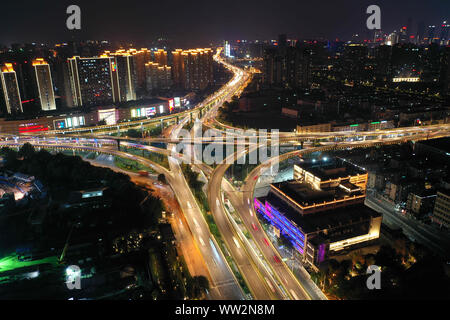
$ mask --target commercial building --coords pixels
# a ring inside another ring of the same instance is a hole
[[[4,65],[0,67],[0,74],[2,89],[3,97],[7,114],[15,114],[22,113],[23,111],[20,93],[16,73],[13,68],[13,65],[9,63],[5,63]]]
[[[40,100],[41,110],[46,111],[56,110],[56,105],[51,72],[49,64],[41,58],[40,58],[33,61],[32,65],[36,76],[36,82]]]
[[[272,184],[269,194],[265,197],[255,199],[255,210],[271,223],[276,234],[286,238],[298,252],[306,263],[317,266],[328,257],[344,249],[365,245],[374,240],[378,239],[382,220],[382,216],[364,205],[368,175],[362,168],[340,159],[336,158],[313,162],[305,162],[294,166],[294,180]]]
[[[314,124],[302,124],[297,126],[297,133],[322,132],[351,132],[372,131],[390,129],[395,127],[393,120],[383,120],[381,121],[370,121],[366,123],[356,123],[358,124],[350,123],[338,123],[334,122]]]
[[[411,214],[419,218],[427,215],[432,213],[435,202],[437,196],[435,190],[421,190],[418,192],[412,192],[408,194],[406,205],[406,211]]]
[[[438,191],[435,203],[432,219],[432,221],[446,228],[450,228],[450,193],[447,189],[446,191]]]
[[[88,107],[92,106],[105,105],[120,101],[120,94],[118,84],[117,64],[114,57],[109,57],[104,55],[100,57],[87,58],[75,57],[68,59],[70,80],[74,103],[75,106],[81,106]]]
[[[332,130],[331,131],[332,126],[331,123],[325,123],[321,124],[306,124],[298,125],[296,131],[298,133],[302,133],[321,132],[331,132]]]

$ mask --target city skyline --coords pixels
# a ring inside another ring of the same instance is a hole
[[[90,39],[101,39],[111,41],[129,41],[141,43],[147,43],[157,38],[167,38],[173,41],[175,46],[207,46],[212,42],[216,42],[226,39],[275,39],[279,33],[285,33],[294,38],[350,39],[353,34],[371,37],[366,27],[366,8],[373,3],[369,1],[348,1],[335,8],[332,1],[316,3],[306,3],[283,0],[276,3],[268,1],[229,2],[226,6],[208,1],[198,1],[194,3],[179,1],[156,4],[132,0],[125,3],[112,1],[107,5],[94,2],[78,1],[81,11],[81,30],[69,31],[65,25],[67,17],[66,8],[73,3],[69,1],[43,1],[46,5],[31,3],[24,5],[22,1],[5,3],[2,8],[6,12],[19,13],[4,16],[0,24],[0,34],[1,44],[8,45],[15,43],[54,43],[73,40]],[[391,2],[383,0],[375,3],[381,7],[382,31],[391,32],[407,24],[409,19],[413,19],[411,28],[414,32],[420,23],[427,25],[438,24],[449,18],[443,15],[450,11],[450,3],[436,0],[425,2],[416,0]],[[41,19],[44,15],[52,19]],[[105,23],[98,24],[99,19]],[[35,26],[30,30],[29,25]]]

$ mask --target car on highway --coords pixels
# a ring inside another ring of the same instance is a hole
[[[252,227],[255,231],[259,231],[258,230],[257,226],[253,223],[252,222]]]

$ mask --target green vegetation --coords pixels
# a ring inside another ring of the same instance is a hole
[[[115,157],[114,160],[115,165],[121,169],[132,172],[138,172],[144,170],[150,173],[154,173],[154,170],[149,167],[145,166],[142,164],[136,161],[119,157]]]
[[[128,153],[134,154],[148,159],[168,169],[170,169],[170,168],[167,156],[160,154],[152,152],[146,150],[138,149],[126,146],[121,146],[121,150],[122,149]]]
[[[5,257],[1,259],[0,260],[0,272],[4,272],[16,269],[28,267],[36,265],[47,264],[57,265],[58,263],[58,257],[54,256],[48,257],[42,259],[29,261],[20,261],[18,256],[16,255],[18,254],[12,254],[10,255]]]
[[[162,130],[161,126],[158,122],[157,124],[153,124],[148,126],[143,127],[143,130],[139,129],[129,129],[126,131],[121,133],[121,137],[122,136],[133,138],[155,137],[162,135]]]

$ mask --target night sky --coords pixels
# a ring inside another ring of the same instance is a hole
[[[67,0],[16,1],[2,0],[0,6],[2,17],[0,21],[0,44],[8,45],[15,42],[42,42],[51,43],[76,39],[148,41],[160,36],[172,39],[174,45],[183,46],[208,45],[209,41],[219,41],[223,39],[275,39],[279,33],[284,33],[293,38],[309,38],[318,37],[347,39],[354,33],[365,34],[366,9],[369,4],[378,4],[382,11],[382,29],[388,33],[406,24],[409,17],[413,19],[413,31],[415,32],[418,22],[423,21],[425,25],[438,24],[444,19],[450,19],[450,0],[444,0],[312,0],[308,1],[296,0],[230,0],[226,1],[202,0],[191,1],[169,0],[113,0],[105,1],[91,0],[87,1]],[[80,6],[82,11],[82,31],[77,33],[68,31],[65,26],[67,5],[76,4]]]

